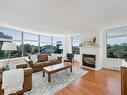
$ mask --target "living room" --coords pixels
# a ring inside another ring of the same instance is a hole
[[[127,13],[126,9],[127,7],[127,0],[94,0],[96,1],[88,0],[68,0],[70,1],[62,0],[45,0],[11,0],[9,1],[5,0],[0,2],[0,89],[0,95],[127,95],[127,17],[126,19]]]

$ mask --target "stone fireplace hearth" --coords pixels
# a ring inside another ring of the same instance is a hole
[[[82,54],[82,65],[85,66],[93,68],[95,68],[96,64],[96,55],[86,54]]]

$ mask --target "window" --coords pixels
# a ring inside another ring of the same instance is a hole
[[[50,36],[41,35],[40,38],[40,42],[49,43],[53,42],[52,41],[52,37]]]
[[[53,43],[64,43],[64,37],[58,37],[54,36],[53,39]]]
[[[6,41],[12,42],[16,44],[17,50],[15,51],[11,51],[10,53],[10,57],[13,58],[25,56],[41,53],[55,53],[60,54],[64,51],[61,49],[60,50],[60,46],[63,46],[64,40],[64,38],[62,37],[58,37],[43,35],[39,35],[30,33],[22,32],[17,30],[1,27],[0,28],[0,59],[4,59],[8,58],[8,51],[5,51],[1,50],[3,43],[4,42],[8,42]]]
[[[41,35],[40,38],[40,52],[41,54],[46,53],[51,53],[52,51],[52,37],[51,36]]]
[[[40,43],[40,52],[41,54],[46,53],[51,53],[52,51],[52,44],[50,43]]]
[[[121,28],[113,29],[108,31],[107,34],[107,58],[119,58],[119,59],[123,58],[127,58],[127,27],[123,27]]]
[[[20,57],[22,56],[22,47],[21,49],[22,43],[22,32],[15,30],[7,28],[1,27],[0,28],[0,59],[4,59],[8,58],[8,51],[5,51],[1,50],[3,43],[3,42],[7,41],[16,43],[17,49],[16,51],[11,51],[10,56],[11,58]]]
[[[20,42],[16,41],[10,41],[8,42],[12,42],[16,44],[17,50],[13,51],[10,51],[10,58],[12,58],[21,57],[22,55],[22,43],[19,41]],[[6,41],[0,41],[0,59],[4,59],[8,58],[8,53],[9,55],[8,51],[5,51],[1,50],[3,43],[4,42]]]
[[[16,41],[11,41],[16,44],[17,50],[15,51],[11,51],[10,54],[10,58],[22,57],[22,47],[23,49],[22,45],[23,47],[22,42],[18,41],[20,42]]]
[[[22,38],[22,32],[18,31],[17,33],[17,30],[15,30],[7,28],[0,27],[0,38],[4,39],[17,40],[21,40]]]
[[[53,44],[53,53],[58,54],[62,54],[63,53],[63,49],[60,49],[60,46],[62,46],[62,43],[55,43],[57,44]]]
[[[61,50],[60,47],[61,46],[63,46],[64,40],[64,38],[63,37],[59,37],[53,36],[54,37],[50,36],[46,36],[42,35],[40,37],[40,43],[41,41],[40,46],[40,53],[51,53],[62,54],[63,52],[62,48]]]
[[[72,53],[77,54],[81,53],[80,52],[80,47],[79,49],[80,41],[80,36],[78,35],[74,36],[72,36]]]
[[[64,53],[63,52],[63,48],[60,47],[63,47],[64,41],[64,37],[55,37],[54,35],[53,40],[53,53],[60,54]]]
[[[23,39],[25,40],[34,41],[38,41],[38,35],[30,33],[23,33]]]
[[[32,55],[37,54],[38,54],[39,50],[38,52],[38,42],[26,41],[25,40],[23,46],[24,44],[24,56]]]
[[[23,40],[24,38],[23,42],[23,46],[24,50],[23,55],[25,56],[37,54],[39,53],[39,48],[38,41],[39,43],[38,39],[38,35],[30,33],[23,33]]]

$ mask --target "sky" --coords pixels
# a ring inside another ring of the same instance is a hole
[[[6,35],[12,36],[12,39],[15,40],[21,40],[22,36],[22,32],[17,30],[10,29],[8,28],[0,27],[0,32],[2,32]],[[38,41],[38,35],[36,34],[28,33],[24,32],[24,40],[31,40]],[[51,36],[41,35],[40,37],[40,41],[43,42],[51,42]],[[53,40],[54,43],[58,42],[56,41],[60,41],[64,42],[64,38],[62,37],[54,37]]]
[[[126,37],[116,38],[108,38],[107,40],[107,44],[113,45],[116,44],[127,43],[127,35]]]
[[[127,43],[127,27],[120,27],[122,28],[113,29],[108,31],[107,34],[107,44],[111,44],[112,45],[116,44]]]
[[[21,32],[19,30],[18,32],[15,30],[10,29],[6,28],[0,27],[0,32],[2,32],[6,35],[12,36],[14,41],[14,39],[21,40],[22,36],[21,38]]]

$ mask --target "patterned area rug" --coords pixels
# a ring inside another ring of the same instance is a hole
[[[53,95],[57,92],[70,84],[75,80],[79,79],[79,78],[87,73],[87,71],[82,70],[78,68],[73,68],[73,72],[71,74],[70,69],[64,70],[59,72],[55,74],[52,74],[51,77],[51,81],[49,84],[47,77],[47,74],[45,74],[46,76],[44,77],[43,78],[43,73],[41,72],[33,73],[33,75],[32,86],[33,86],[31,91],[25,93],[25,95]]]

